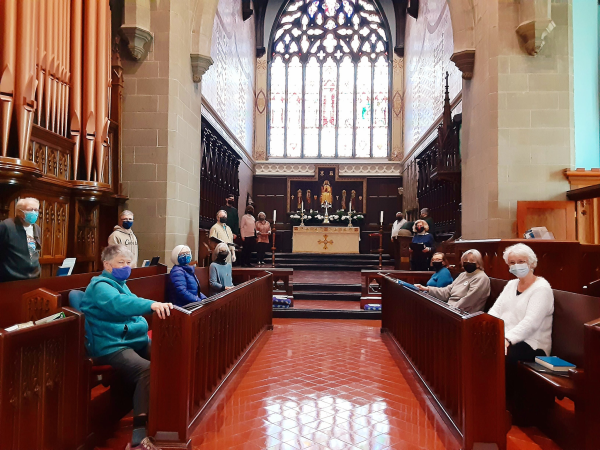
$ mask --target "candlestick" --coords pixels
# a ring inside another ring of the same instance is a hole
[[[275,225],[276,219],[276,210],[274,210],[273,213],[273,222]]]
[[[304,210],[304,204],[302,200],[301,207],[301,211],[303,214]]]
[[[378,267],[380,271],[382,268],[382,264],[383,244],[383,212],[381,213],[382,219],[382,221],[379,232],[379,247],[378,251],[379,255],[379,265]]]
[[[383,224],[384,216],[384,214],[382,210],[380,213],[380,223]]]

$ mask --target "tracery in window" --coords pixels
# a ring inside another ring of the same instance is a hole
[[[269,71],[270,87],[269,156],[274,157],[387,157],[389,152],[389,88],[390,84],[389,43],[389,31],[377,5],[371,0],[291,0],[281,15],[272,35]]]

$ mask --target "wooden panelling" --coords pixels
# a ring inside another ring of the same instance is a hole
[[[546,227],[550,233],[552,232],[556,240],[563,241],[576,241],[576,225],[575,202],[571,201],[517,201],[517,233],[518,237],[523,237],[524,233],[533,227]]]
[[[382,329],[390,334],[424,386],[435,398],[440,411],[450,422],[463,444],[462,448],[469,450],[494,444],[500,449],[506,449],[506,432],[508,428],[505,397],[504,342],[504,326],[501,320],[483,313],[468,314],[449,306],[443,302],[399,285],[393,277],[385,276],[383,280],[382,313]]]

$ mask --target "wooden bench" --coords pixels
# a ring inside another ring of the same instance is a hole
[[[190,436],[200,421],[201,415],[215,395],[250,349],[260,338],[265,330],[272,328],[272,303],[273,287],[272,274],[263,271],[258,278],[253,279],[201,302],[188,305],[183,308],[176,307],[165,321],[153,317],[153,339],[151,369],[151,388],[149,422],[149,434],[155,438],[161,448],[191,448]]]
[[[506,436],[509,420],[506,413],[504,360],[504,326],[501,320],[481,312],[470,314],[451,307],[442,301],[400,285],[389,274],[382,278],[382,333],[392,339],[426,391],[434,397],[434,406],[447,423],[463,449],[487,448],[494,444],[500,449],[506,449]]]
[[[13,450],[52,449],[75,450],[85,442],[87,424],[85,401],[87,390],[87,378],[83,361],[84,315],[69,308],[54,308],[49,313],[64,312],[67,317],[50,323],[9,332],[0,327],[0,448]],[[7,320],[14,323],[22,323],[31,317],[14,315]],[[28,297],[41,299],[53,293],[47,291],[32,294]],[[54,293],[54,298],[48,298],[49,305],[58,301]]]
[[[397,279],[413,284],[425,284],[430,279],[434,272],[430,272],[403,270],[361,270],[361,293],[360,306],[363,310],[366,304],[381,304],[381,283],[385,275],[389,275]]]
[[[537,372],[525,365],[519,365],[520,378],[523,382],[522,395],[526,395],[530,398],[526,403],[532,406],[525,414],[527,421],[531,421],[562,447],[568,449],[600,449],[600,443],[600,365],[600,298],[554,289],[554,309],[552,333],[552,356],[557,356],[576,365],[577,369],[568,378]],[[508,281],[491,278],[491,294],[485,309],[489,310]],[[565,396],[574,402],[575,412],[570,412],[554,401],[556,397],[562,400]]]

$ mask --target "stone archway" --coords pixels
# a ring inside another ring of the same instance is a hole
[[[219,0],[197,0],[193,1],[191,31],[192,35],[190,52],[194,83],[200,82],[202,76],[206,71],[212,65],[213,61],[210,55],[212,42],[213,28]]]

